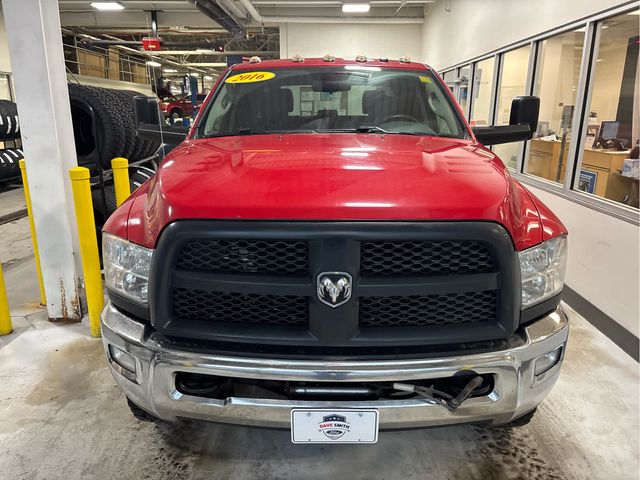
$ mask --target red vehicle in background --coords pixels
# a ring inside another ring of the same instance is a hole
[[[159,105],[165,116],[165,118],[169,119],[172,123],[178,119],[186,117],[191,117],[194,111],[194,107],[191,98],[191,94],[182,94],[177,96],[163,97]],[[196,106],[200,107],[203,103],[206,97],[205,93],[201,94],[197,94],[197,101]]]

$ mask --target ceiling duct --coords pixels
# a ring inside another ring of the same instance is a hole
[[[241,36],[244,32],[244,28],[232,17],[214,0],[188,0],[195,5],[197,9],[220,25],[234,35]]]

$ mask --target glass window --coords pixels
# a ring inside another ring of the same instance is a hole
[[[505,125],[509,123],[511,104],[514,97],[525,94],[529,57],[530,45],[525,46],[505,53],[502,57],[500,80],[498,90],[496,120],[496,125]],[[515,168],[516,162],[522,146],[522,142],[509,143],[511,144],[497,145],[494,147],[494,151],[509,168]]]
[[[574,184],[579,190],[638,208],[638,141],[640,130],[640,104],[639,41],[638,16],[637,12],[616,16],[602,22],[597,26],[600,30],[600,38],[592,74],[591,102],[586,111],[589,115],[587,129],[582,149],[582,163]]]
[[[11,87],[10,83],[11,79],[8,74],[0,74],[0,100],[12,100]]]
[[[455,84],[456,74],[455,70],[449,70],[451,71],[444,72],[442,76],[443,79],[451,91],[453,92],[455,88]]]
[[[268,73],[247,71],[234,75],[221,85],[199,129],[202,136],[225,136],[277,133],[373,133],[402,134],[464,138],[465,134],[459,117],[446,97],[444,89],[431,71],[355,67],[350,65],[345,67],[321,67],[278,69]],[[257,76],[261,79],[252,81]]]
[[[565,177],[568,153],[572,130],[572,122],[577,85],[579,78],[584,39],[586,29],[582,28],[546,39],[539,44],[538,71],[534,80],[534,94],[540,97],[540,111],[538,127],[529,146],[525,167],[525,172],[550,180],[563,183]]]
[[[474,76],[473,100],[471,106],[470,123],[473,125],[487,125],[491,123],[490,115],[492,87],[495,59],[492,57],[477,63]]]
[[[460,106],[466,116],[468,112],[467,105],[468,107],[468,96],[470,72],[470,67],[471,66],[467,65],[458,69],[458,76],[456,80],[457,88],[457,99]]]

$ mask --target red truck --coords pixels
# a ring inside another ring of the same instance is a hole
[[[431,67],[407,61],[326,58],[245,62],[227,69],[209,95],[189,132],[161,125],[147,99],[138,99],[137,118],[141,135],[159,135],[179,145],[164,159],[155,176],[141,187],[110,217],[103,230],[105,277],[109,299],[102,316],[102,332],[109,366],[137,418],[173,420],[180,417],[290,429],[293,443],[373,443],[379,430],[476,422],[498,425],[526,423],[558,378],[568,336],[568,321],[560,303],[567,252],[567,231],[557,217],[514,178],[487,145],[527,140],[536,129],[539,99],[520,96],[513,101],[510,124],[471,129],[447,87]]]
[[[167,97],[163,98],[159,104],[161,110],[166,118],[173,122],[179,119],[192,116],[194,109],[193,103],[190,94],[183,94],[177,96]],[[206,98],[206,94],[197,94],[196,108],[200,107]]]

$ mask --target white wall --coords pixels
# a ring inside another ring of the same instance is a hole
[[[2,5],[0,2],[0,71],[5,72],[11,72],[11,66],[9,56],[9,51],[8,44],[4,22],[4,18],[2,10]]]
[[[387,57],[394,60],[402,56],[408,56],[412,59],[419,61],[422,57],[421,37],[422,33],[422,24],[357,24],[342,23],[338,24],[288,23],[280,26],[280,40],[281,58],[290,58],[294,55],[299,54],[308,57],[321,57],[328,53],[337,57],[352,58],[361,53],[371,58],[378,57]]]
[[[640,262],[640,238],[637,226],[583,206],[545,191],[528,186],[526,187],[539,198],[559,216],[569,231],[569,255],[567,271],[566,284],[584,298],[611,317],[635,335],[639,337],[640,306],[638,300],[640,285],[638,270]]]
[[[617,0],[454,0],[440,0],[428,7],[423,30],[423,60],[437,69],[453,65],[580,18],[625,3]]]

